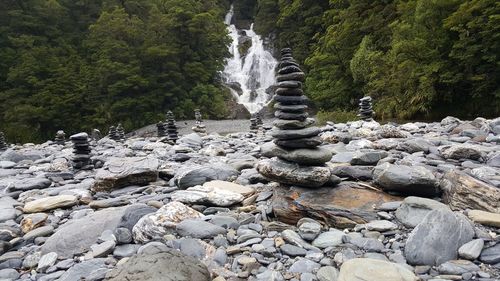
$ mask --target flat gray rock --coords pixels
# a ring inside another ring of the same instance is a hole
[[[403,194],[421,196],[434,196],[439,194],[438,182],[431,171],[421,166],[413,166],[395,165],[388,163],[383,163],[383,164],[376,166],[373,172],[374,180],[375,184],[379,186],[386,191],[395,191]]]
[[[56,252],[60,258],[73,258],[74,255],[83,253],[89,250],[91,245],[95,244],[102,233],[106,230],[113,230],[119,227],[125,227],[130,230],[141,217],[157,209],[141,204],[136,204],[128,206],[115,208],[110,208],[92,213],[80,219],[73,220],[58,228],[57,232],[48,239],[42,247],[42,253]],[[81,230],[84,225],[84,231]]]
[[[226,234],[226,229],[208,222],[200,220],[187,219],[181,222],[176,226],[176,230],[179,235],[183,237],[190,237],[197,238],[201,239],[212,238],[220,234]]]
[[[318,187],[322,186],[330,180],[331,173],[328,167],[318,167],[301,166],[275,158],[271,159],[263,160],[257,164],[257,170],[268,179],[282,183],[307,187]]]
[[[76,264],[70,268],[60,277],[59,281],[70,281],[81,280],[81,278],[88,276],[88,274],[98,269],[106,267],[106,259],[102,258],[98,258],[96,259],[92,259],[81,262]]]
[[[215,164],[204,166],[197,166],[189,167],[179,170],[174,177],[174,181],[177,186],[181,189],[185,189],[198,185],[202,185],[206,182],[216,180],[220,180],[225,181],[237,176],[240,173],[230,165],[219,163],[221,164]]]

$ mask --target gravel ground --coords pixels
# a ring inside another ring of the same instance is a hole
[[[216,132],[222,135],[230,133],[249,131],[250,125],[250,120],[239,119],[237,120],[204,120],[203,124],[205,125],[208,133]],[[191,128],[195,125],[195,120],[182,120],[177,122],[178,129],[180,135],[188,134],[193,132]],[[134,131],[130,135],[147,136],[152,136],[156,135],[156,125],[150,125]],[[272,123],[272,120],[264,120],[264,124]]]

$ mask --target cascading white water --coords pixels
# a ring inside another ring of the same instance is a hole
[[[255,113],[260,111],[268,102],[270,97],[265,91],[275,83],[275,69],[277,62],[270,52],[265,51],[262,38],[253,31],[253,23],[249,30],[243,30],[247,37],[251,38],[252,44],[247,53],[243,58],[239,51],[239,43],[240,35],[235,25],[231,23],[234,13],[233,6],[225,17],[225,22],[228,27],[229,33],[232,40],[229,50],[232,57],[227,60],[223,75],[224,82],[229,85],[232,92],[238,99],[238,103],[244,105],[251,114]],[[237,84],[242,89],[240,94],[233,88],[231,88],[230,84]]]

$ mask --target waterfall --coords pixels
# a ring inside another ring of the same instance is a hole
[[[253,23],[249,30],[238,31],[235,25],[231,23],[234,14],[233,5],[226,16],[225,20],[232,42],[229,49],[231,56],[226,62],[226,65],[222,75],[225,83],[230,88],[233,95],[238,98],[238,103],[244,105],[250,113],[257,113],[269,102],[270,97],[265,91],[275,83],[275,69],[277,62],[270,52],[266,51],[263,45],[263,41],[259,35],[257,35],[253,29]],[[239,50],[240,40],[246,36],[251,42],[251,46],[248,50],[247,54],[242,56]],[[243,33],[246,35],[239,35]]]

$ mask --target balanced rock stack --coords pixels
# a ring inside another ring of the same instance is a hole
[[[330,182],[331,172],[324,164],[331,159],[332,154],[329,150],[319,147],[321,141],[319,137],[320,128],[311,126],[315,119],[308,118],[306,100],[302,87],[305,76],[297,62],[293,59],[290,48],[286,48],[281,51],[282,58],[278,70],[276,95],[274,97],[276,110],[275,115],[278,119],[274,121],[274,127],[271,134],[275,138],[274,143],[268,143],[262,149],[264,155],[273,158],[261,161],[257,166],[258,171],[267,178],[285,184],[309,187],[320,187]]]
[[[250,120],[250,131],[252,132],[256,132],[258,130],[259,126],[258,121],[256,117],[256,115],[253,115],[251,119]]]
[[[166,125],[161,121],[160,121],[156,124],[157,130],[157,136],[160,138],[167,136]]]
[[[203,125],[202,117],[201,113],[199,109],[195,109],[195,116],[196,124],[192,129],[194,132],[202,134],[206,134],[206,128],[204,124]]]
[[[119,139],[116,128],[115,126],[110,126],[109,129],[108,133],[108,137],[113,140],[117,140]]]
[[[3,132],[0,132],[0,151],[6,150],[8,147],[7,143],[6,142],[5,136]]]
[[[117,127],[116,128],[116,135],[117,133],[118,140],[125,140],[125,132],[123,127],[121,123],[118,123]]]
[[[168,136],[168,140],[171,142],[176,143],[176,142],[178,138],[178,133],[174,115],[171,111],[168,111],[166,116],[167,118],[166,128]]]
[[[373,118],[374,112],[372,108],[372,98],[369,96],[367,96],[362,98],[361,97],[359,105],[360,107],[358,116],[359,118],[365,121],[373,121]]]
[[[66,135],[64,131],[62,130],[58,130],[60,131],[57,131],[55,138],[55,143],[60,145],[64,145],[65,143],[65,135]]]
[[[94,168],[91,164],[90,153],[91,151],[87,133],[81,133],[70,136],[70,140],[72,141],[73,145],[73,152],[74,154],[72,164],[73,168],[85,170]]]
[[[255,119],[256,117],[257,125],[259,126],[263,126],[264,124],[260,113],[257,113]]]

